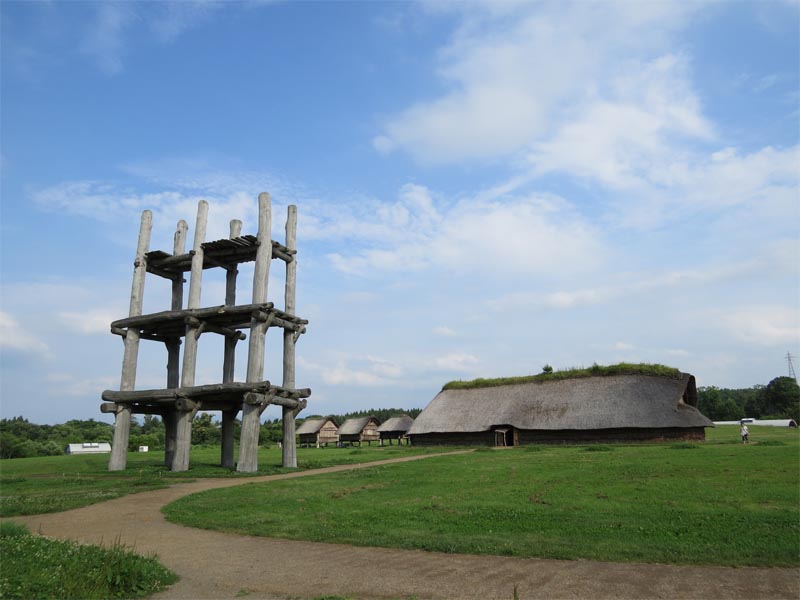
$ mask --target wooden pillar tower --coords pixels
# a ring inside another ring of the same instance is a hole
[[[135,262],[129,317],[111,323],[112,333],[122,336],[125,344],[120,391],[103,391],[101,412],[116,414],[114,435],[109,470],[125,470],[131,414],[157,414],[163,417],[166,430],[165,463],[172,471],[186,471],[189,467],[192,423],[197,411],[222,411],[222,466],[234,468],[234,424],[237,414],[243,411],[237,470],[241,472],[257,472],[260,418],[263,411],[270,403],[283,407],[283,467],[296,467],[295,417],[306,405],[311,390],[295,388],[295,344],[309,322],[294,315],[296,290],[296,234],[297,212],[294,205],[288,207],[285,245],[271,240],[271,205],[269,193],[261,193],[258,199],[258,235],[241,235],[241,220],[231,220],[229,239],[205,242],[208,202],[199,202],[192,251],[185,253],[187,225],[182,219],[178,224],[172,254],[161,251],[149,251],[152,215],[148,210],[143,212]],[[164,389],[134,390],[140,339],[163,342],[167,350],[167,385]],[[195,386],[195,373],[198,343],[202,333],[213,333],[225,336],[225,342],[221,384]],[[171,310],[142,315],[142,302],[146,272],[172,280]],[[281,387],[263,379],[266,335],[270,327],[283,328],[283,379]],[[226,269],[226,292],[224,305],[202,308],[201,303],[202,271],[215,267]],[[286,264],[285,307],[280,311],[267,299],[270,262],[277,258]],[[239,263],[255,261],[252,304],[236,305],[236,285]],[[238,341],[246,339],[242,329],[250,329],[246,382],[234,382],[235,347]],[[187,309],[183,308],[183,274],[188,271],[190,275]],[[183,341],[183,357],[179,359]]]

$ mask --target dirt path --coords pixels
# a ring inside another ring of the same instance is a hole
[[[181,497],[203,490],[277,480],[427,458],[417,456],[357,465],[345,465],[289,474],[242,479],[206,479],[128,496],[66,512],[13,518],[46,536],[88,543],[111,544],[117,540],[143,554],[154,553],[182,578],[177,584],[152,598],[172,599],[261,598],[312,598],[327,595],[362,598],[388,598],[513,599],[515,586],[519,598],[748,598],[800,598],[800,569],[759,569],[568,561],[446,554],[293,541],[236,535],[184,527],[164,521],[160,507]]]

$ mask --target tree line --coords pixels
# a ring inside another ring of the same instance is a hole
[[[765,386],[759,385],[742,389],[730,389],[713,386],[698,388],[698,409],[711,420],[718,421],[739,420],[743,418],[770,419],[793,419],[800,422],[800,387],[792,377],[776,377]]]
[[[698,388],[698,410],[714,421],[737,420],[747,417],[759,419],[793,419],[800,422],[800,388],[795,380],[789,377],[777,377],[765,385],[757,385],[749,388],[731,389],[712,386]],[[111,442],[113,438],[113,425],[92,419],[68,421],[57,425],[39,425],[31,423],[21,416],[0,420],[0,458],[15,458],[64,454],[67,444],[87,442]],[[135,450],[140,446],[147,446],[154,450],[163,450],[165,445],[165,429],[161,417],[146,415],[142,418],[132,418],[128,450]],[[192,444],[212,446],[221,444],[221,423],[212,414],[200,412],[195,418],[192,429]],[[332,417],[340,424],[346,419],[373,415],[383,422],[394,416],[406,414],[415,419],[422,409],[379,408],[328,416]],[[271,446],[282,439],[282,420],[278,418],[262,422],[260,439],[262,446]],[[241,424],[237,418],[234,425],[234,437],[238,442]],[[317,418],[322,415],[310,415],[297,420],[298,427],[306,418]]]
[[[71,443],[96,442],[111,442],[113,438],[113,425],[92,419],[84,420],[72,420],[56,425],[37,425],[20,416],[7,419],[0,419],[0,458],[21,458],[64,454],[66,446]],[[142,417],[132,416],[128,450],[135,451],[140,446],[147,446],[152,450],[164,450],[166,431],[162,420],[159,416],[146,415]],[[195,417],[192,428],[192,445],[215,446],[221,444],[221,422],[210,413],[201,412]],[[353,412],[340,415],[330,415],[340,424],[347,418],[374,415],[382,422],[393,416],[407,414],[414,419],[422,409],[400,409],[388,408]],[[282,420],[278,418],[273,420],[267,419],[261,426],[260,442],[262,446],[271,446],[282,439]],[[237,419],[234,424],[234,437],[238,443],[242,422]],[[305,419],[297,418],[298,427]]]

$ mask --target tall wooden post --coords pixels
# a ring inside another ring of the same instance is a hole
[[[134,270],[129,309],[129,316],[138,316],[142,314],[143,296],[146,271],[146,261],[145,254],[148,252],[152,227],[152,212],[146,209],[142,214],[136,256],[134,263]],[[131,410],[130,406],[120,405],[116,414],[112,451],[108,467],[110,471],[124,470],[127,462],[127,448],[129,440],[131,415]],[[140,337],[140,331],[134,328],[128,328],[125,338],[124,353],[120,387],[121,391],[134,391],[138,356],[138,352]]]
[[[177,414],[173,408],[167,408],[162,416],[165,427],[165,465],[170,468],[174,458],[177,433]],[[180,384],[180,338],[173,338],[166,342],[167,352],[168,352],[167,383],[167,388],[178,388]],[[185,254],[185,248],[188,225],[185,220],[179,220],[174,237],[173,256],[179,256]],[[172,281],[172,291],[171,310],[181,310],[183,306],[183,297],[184,281],[181,274]]]
[[[289,205],[286,224],[286,247],[290,251],[291,260],[286,263],[285,302],[285,311],[292,314],[296,314],[296,276],[297,264],[296,255],[291,252],[296,250],[297,209],[296,205]],[[284,406],[282,410],[283,433],[282,456],[282,463],[284,467],[297,468],[295,421],[297,409]],[[283,329],[283,378],[282,387],[289,389],[295,389],[295,339],[294,332],[289,329]]]
[[[204,258],[202,245],[205,240],[208,211],[208,203],[202,199],[198,204],[198,208],[194,239],[188,302],[188,309],[195,309],[200,308],[200,303],[203,267]],[[177,415],[176,422],[176,444],[171,469],[173,471],[187,471],[189,464],[189,453],[191,446],[191,434],[192,422],[198,408],[197,403],[177,401],[176,406]],[[187,323],[181,379],[181,387],[194,387],[197,352],[200,330],[199,326]]]
[[[272,258],[271,227],[271,205],[269,193],[260,193],[259,198],[259,222],[257,238],[259,244],[257,248],[253,282],[253,304],[266,303],[270,263]],[[260,417],[263,407],[244,401],[242,405],[242,425],[237,472],[256,472],[258,467],[258,449],[260,422]],[[263,376],[265,349],[265,340],[268,324],[253,317],[251,321],[251,327],[248,351],[247,382],[257,382],[262,380]]]
[[[223,410],[222,415],[221,440],[221,466],[229,468],[235,468],[234,453],[234,422],[239,410]],[[223,383],[234,382],[235,350],[238,338],[234,336],[226,336],[224,344],[223,377]],[[226,289],[225,306],[235,306],[236,296],[236,284],[238,271],[235,264],[226,271]],[[242,221],[235,219],[230,221],[230,240],[241,236]]]

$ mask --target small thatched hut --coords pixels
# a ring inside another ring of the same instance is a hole
[[[381,423],[375,416],[368,416],[366,417],[353,418],[345,420],[339,429],[339,440],[341,444],[347,442],[360,444],[366,440],[370,446],[372,441],[380,441],[380,436],[377,430]]]
[[[392,417],[378,427],[381,442],[381,446],[387,439],[391,446],[393,440],[397,440],[400,445],[411,427],[415,421],[409,415],[404,415]]]
[[[705,427],[713,427],[713,423],[697,410],[697,393],[694,376],[677,372],[673,377],[638,374],[624,374],[529,381],[499,385],[488,380],[491,387],[479,386],[442,390],[417,418],[408,433],[414,445],[452,444],[465,445],[510,446],[529,443],[678,439],[701,440],[705,438]]]
[[[339,440],[338,432],[339,428],[335,419],[331,417],[323,418],[310,418],[305,420],[297,429],[296,433],[299,437],[300,446],[314,446],[318,447],[325,446],[329,443],[336,444]]]

